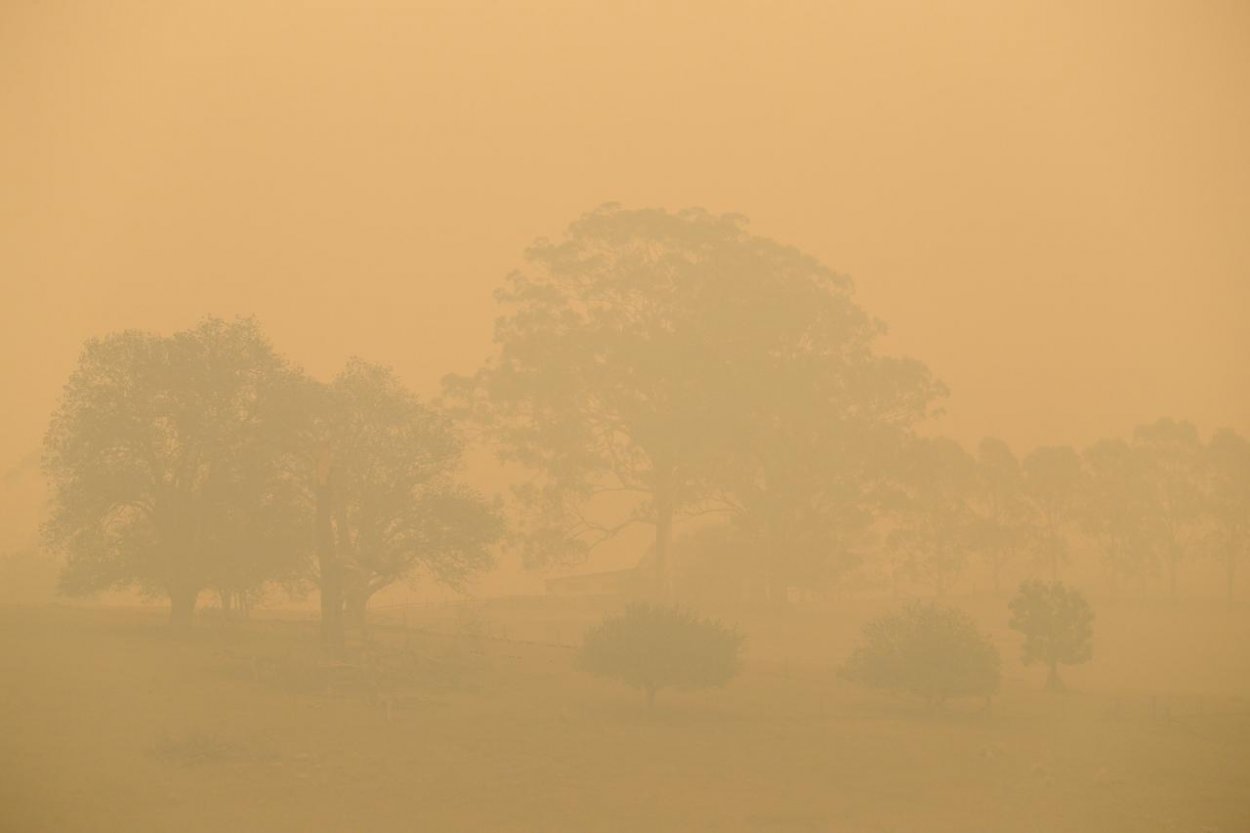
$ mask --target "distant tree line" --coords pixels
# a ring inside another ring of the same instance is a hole
[[[1136,428],[1130,439],[1105,439],[1081,451],[1066,447],[1040,447],[1019,460],[1003,442],[987,438],[972,455],[948,439],[915,439],[901,457],[906,462],[895,493],[882,504],[890,533],[891,568],[897,576],[929,583],[939,591],[959,576],[973,558],[981,558],[988,567],[997,592],[1004,569],[1043,574],[1053,581],[1063,578],[1077,550],[1098,553],[1101,571],[1110,585],[1162,572],[1173,597],[1178,593],[1178,577],[1185,563],[1200,556],[1216,559],[1222,566],[1228,599],[1233,600],[1238,567],[1250,548],[1250,442],[1227,428],[1203,442],[1192,423],[1166,419]]]
[[[952,441],[916,433],[946,393],[922,362],[879,352],[882,325],[853,302],[850,282],[805,253],[749,233],[740,218],[689,211],[627,210],[610,204],[582,216],[556,241],[539,240],[500,290],[494,354],[476,374],[445,379],[443,405],[419,399],[385,367],[353,359],[332,382],[315,381],[277,353],[254,322],[215,320],[167,337],[129,330],[88,341],[46,434],[44,463],[54,491],[45,537],[67,557],[61,586],[72,593],[131,586],[169,597],[174,622],[188,624],[200,593],[216,592],[225,606],[248,606],[269,585],[320,588],[325,639],[335,645],[380,589],[420,573],[454,586],[488,565],[505,532],[503,509],[463,481],[464,429],[471,425],[502,459],[526,474],[513,496],[509,539],[532,565],[569,564],[634,526],[651,530],[647,564],[657,598],[670,600],[692,582],[712,584],[732,575],[777,599],[793,591],[824,592],[856,571],[947,590],[975,558],[985,561],[997,585],[1005,570],[1026,568],[1057,580],[1070,562],[1074,535],[1097,543],[1108,576],[1124,578],[1163,569],[1174,592],[1182,565],[1202,553],[1222,560],[1230,596],[1250,539],[1250,444],[1227,429],[1204,442],[1189,423],[1164,420],[1083,450],[1041,447],[1019,460],[1003,442],[986,439],[973,455]]]

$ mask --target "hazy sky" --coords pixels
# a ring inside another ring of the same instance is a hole
[[[316,374],[329,376],[350,353],[391,363],[417,388],[431,392],[444,372],[471,370],[489,350],[493,290],[533,237],[558,234],[578,214],[603,202],[745,213],[756,231],[806,249],[855,279],[860,302],[891,326],[888,348],[923,358],[953,390],[939,428],[968,443],[993,432],[1018,445],[1089,441],[1165,414],[1250,430],[1250,3],[1233,2],[682,2],[482,3],[280,2],[4,2],[0,3],[0,384],[0,475],[36,451],[49,413],[85,337],[123,328],[181,329],[207,314],[256,314],[282,350]]]

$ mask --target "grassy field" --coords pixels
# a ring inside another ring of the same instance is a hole
[[[1197,605],[1182,609],[1122,606],[1100,611],[1097,661],[1070,674],[1067,695],[1041,692],[1041,672],[1018,668],[1011,635],[996,629],[1007,663],[1004,688],[988,711],[973,701],[931,714],[913,703],[845,686],[832,670],[877,602],[841,606],[837,613],[801,610],[734,616],[750,639],[746,671],[724,691],[663,694],[655,713],[647,713],[638,694],[572,672],[570,647],[599,611],[568,602],[515,601],[377,614],[370,643],[356,642],[348,664],[326,664],[316,651],[315,622],[272,616],[245,623],[201,621],[189,639],[169,635],[161,611],[53,607],[0,609],[0,831],[18,833],[357,831],[870,831],[978,833],[1085,831],[1245,833],[1250,822],[1250,616]],[[1001,603],[969,603],[992,627]]]

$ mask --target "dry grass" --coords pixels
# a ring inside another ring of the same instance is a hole
[[[471,612],[430,611],[399,628],[388,615],[343,663],[326,663],[316,650],[313,623],[272,620],[205,626],[185,641],[166,635],[158,613],[57,608],[0,610],[0,829],[8,833],[274,831],[832,831],[994,831],[1146,831],[1243,833],[1250,824],[1250,716],[1244,662],[1245,613],[1191,610],[1183,632],[1152,611],[1104,610],[1098,664],[1071,675],[1073,693],[1047,696],[1032,675],[1015,667],[989,713],[970,701],[933,716],[914,704],[844,687],[822,656],[837,656],[869,610],[847,608],[838,614],[740,615],[755,652],[743,676],[721,692],[663,695],[655,715],[647,715],[637,694],[572,673],[567,647],[539,643],[556,630],[570,642],[596,611],[500,602]],[[1139,646],[1145,621],[1160,630],[1153,655]]]

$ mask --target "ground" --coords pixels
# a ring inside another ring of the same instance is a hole
[[[369,643],[356,642],[349,662],[329,664],[316,651],[316,623],[292,614],[232,624],[203,616],[189,639],[168,633],[160,611],[56,607],[0,609],[0,831],[18,833],[373,831],[690,831],[1105,832],[1242,833],[1250,829],[1250,616],[1198,604],[1181,609],[1114,608],[1101,614],[1095,663],[1069,672],[1066,695],[1042,692],[1043,671],[1014,665],[1011,633],[995,630],[1007,661],[1004,687],[988,708],[978,699],[932,712],[915,703],[852,687],[837,680],[835,667],[872,604],[738,617],[752,648],[743,674],[722,691],[662,693],[655,712],[648,713],[639,694],[572,671],[571,648],[590,612],[570,603],[516,601],[404,612],[378,611]],[[991,624],[1001,604],[972,605]]]

